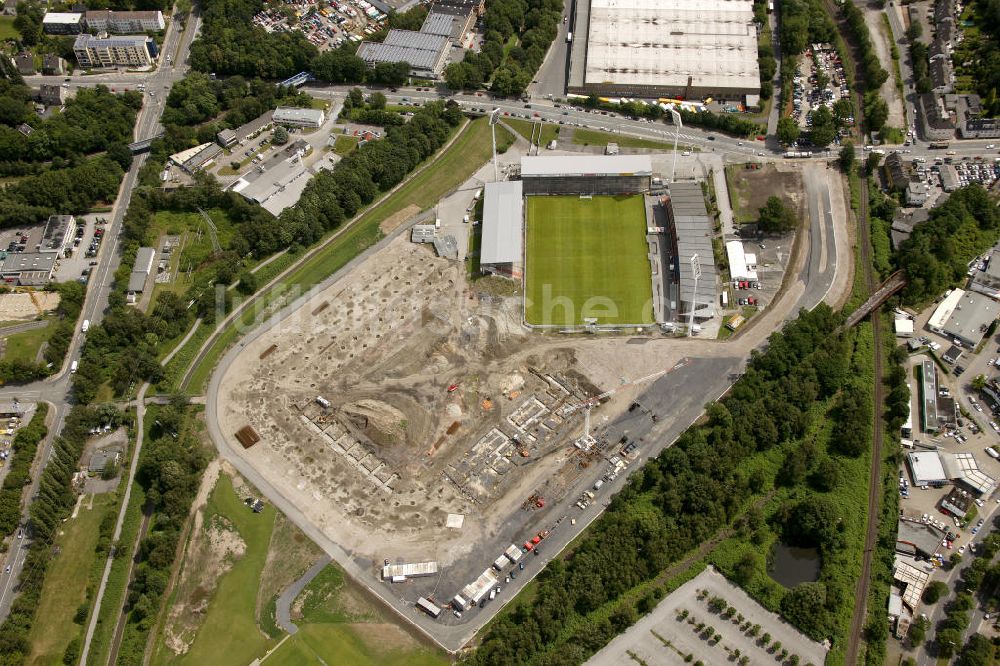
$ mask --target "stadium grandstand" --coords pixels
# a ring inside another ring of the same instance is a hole
[[[530,156],[521,158],[521,174],[524,195],[543,194],[564,194],[609,195],[642,193],[649,190],[652,173],[652,164],[649,156],[637,155],[574,155],[570,156]]]

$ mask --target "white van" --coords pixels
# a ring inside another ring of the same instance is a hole
[[[89,320],[84,319],[81,326],[81,332],[86,333],[89,329],[90,324]]]
[[[75,360],[71,363],[70,370],[71,373],[76,373],[78,368],[78,362],[79,361]]]

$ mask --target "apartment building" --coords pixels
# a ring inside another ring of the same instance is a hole
[[[142,36],[95,37],[91,35],[79,35],[74,43],[74,52],[80,66],[86,68],[129,67],[143,67],[151,65],[157,54],[156,44],[151,38]]]

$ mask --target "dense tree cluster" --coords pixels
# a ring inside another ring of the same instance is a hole
[[[134,577],[127,591],[128,622],[132,631],[144,640],[125,642],[119,660],[123,663],[141,663],[146,634],[154,624],[169,578],[184,524],[199,486],[201,474],[208,460],[207,452],[185,425],[187,408],[180,397],[156,412],[156,423],[143,449],[135,480],[144,488],[153,517],[149,531],[139,543]]]
[[[919,93],[927,93],[931,91],[933,87],[933,83],[930,77],[929,64],[929,49],[926,43],[919,40],[912,40],[909,47],[912,68],[917,91]]]
[[[40,402],[30,422],[19,429],[13,440],[10,467],[0,489],[0,539],[11,535],[20,523],[21,517],[21,499],[25,486],[29,484],[31,479],[30,471],[34,460],[38,445],[47,434],[47,428],[44,423],[48,410],[48,403]]]
[[[928,221],[916,227],[910,238],[902,243],[896,256],[897,265],[906,271],[908,283],[903,292],[904,301],[910,304],[920,304],[938,296],[946,289],[956,284],[964,277],[970,261],[995,243],[1000,227],[1000,211],[981,186],[973,184],[955,191],[946,202],[932,211]]]
[[[115,94],[102,85],[91,88],[80,88],[74,98],[67,100],[63,111],[42,119],[35,112],[30,102],[30,88],[0,81],[0,160],[12,162],[41,162],[51,160],[56,157],[71,158],[106,150],[112,143],[130,143],[136,115],[142,104],[141,94],[134,92]],[[22,123],[27,123],[34,130],[26,136],[16,128]]]
[[[779,35],[782,56],[802,54],[810,44],[832,42],[836,33],[836,28],[820,2],[813,0],[784,0],[777,4],[779,11]]]
[[[224,114],[220,122],[214,124],[209,130],[214,132],[226,128],[235,128],[256,118],[277,106],[309,106],[313,100],[307,95],[291,87],[282,87],[257,79],[248,80],[241,76],[213,80],[203,73],[193,72],[172,86],[162,118],[163,125],[192,126],[215,120],[220,114]]]
[[[71,486],[72,476],[77,471],[88,433],[92,428],[109,423],[117,412],[114,408],[76,406],[67,415],[61,433],[52,442],[52,456],[41,474],[38,493],[31,503],[29,527],[31,536],[19,582],[18,595],[14,597],[8,617],[0,627],[0,651],[4,664],[22,664],[32,649],[27,637],[35,621],[38,604],[47,571],[52,561],[53,542],[61,524],[69,515],[75,503],[76,495]],[[109,531],[102,525],[100,547],[107,548],[110,544]]]
[[[564,4],[558,0],[494,0],[487,5],[483,21],[485,28],[485,40],[480,52],[467,51],[462,62],[449,64],[445,72],[445,80],[452,90],[476,88],[493,79],[490,88],[495,94],[503,96],[519,95],[527,88],[541,64],[550,45],[557,35]],[[513,38],[515,44],[507,48]]]
[[[263,0],[202,0],[201,5],[201,34],[191,47],[190,60],[192,69],[224,75],[241,75],[249,78],[284,79],[308,69],[319,51],[298,31],[269,32],[252,23],[253,16],[264,9]]]
[[[0,175],[22,177],[0,190],[0,226],[37,224],[53,214],[85,213],[95,202],[110,200],[116,192],[125,168],[131,161],[131,154],[125,144],[131,140],[133,123],[143,100],[137,93],[112,94],[105,86],[80,89],[75,97],[67,102],[63,111],[43,119],[36,114],[30,100],[30,89],[18,79],[0,79]],[[33,131],[23,132],[17,128],[24,123]],[[87,157],[103,151],[105,155]]]
[[[759,230],[768,234],[782,234],[793,230],[799,225],[798,217],[791,206],[787,206],[779,196],[771,196],[759,210],[759,218],[756,224]]]
[[[53,168],[33,176],[28,176],[0,190],[0,227],[37,224],[44,221],[52,214],[80,214],[88,212],[95,203],[114,199],[124,173],[120,164],[106,157],[86,159],[65,168],[58,168],[55,160],[52,164]]]
[[[531,604],[520,604],[492,625],[480,648],[467,659],[471,664],[544,662],[550,664],[580,663],[633,621],[636,610],[627,604],[607,617],[600,609],[644,581],[649,580],[739,515],[768,482],[757,473],[750,473],[746,464],[753,455],[801,438],[810,426],[814,401],[830,399],[843,385],[849,365],[847,346],[842,336],[833,336],[841,318],[824,305],[811,312],[804,312],[781,332],[771,335],[767,351],[754,353],[746,372],[724,399],[709,406],[704,423],[689,428],[675,443],[633,475],[600,519],[582,536],[568,560],[555,559],[538,578],[538,593]],[[834,548],[840,541],[838,508],[818,498],[788,509],[802,520],[801,539]],[[804,593],[791,598],[788,609],[798,622],[800,613],[813,612],[813,604]],[[824,607],[841,602],[844,591],[826,592]],[[830,626],[810,626],[814,620],[805,619],[802,628],[826,631]]]
[[[751,120],[737,113],[713,113],[708,111],[694,112],[682,109],[680,113],[683,124],[701,127],[705,129],[717,130],[740,137],[752,137],[764,134],[764,128]]]

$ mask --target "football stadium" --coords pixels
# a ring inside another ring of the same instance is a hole
[[[524,323],[532,327],[563,328],[637,326],[655,323],[653,271],[647,207],[643,196],[649,189],[653,170],[649,156],[534,156],[521,159],[521,180],[487,184],[485,194],[481,251],[482,271],[524,281]]]

